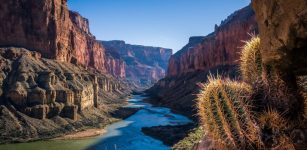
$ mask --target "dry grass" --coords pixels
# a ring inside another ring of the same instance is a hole
[[[177,150],[191,150],[195,144],[196,144],[202,140],[203,136],[203,131],[202,127],[196,127],[198,128],[192,129],[194,130],[190,132],[187,137],[186,137],[182,140],[177,143],[177,144],[172,147],[172,149]]]

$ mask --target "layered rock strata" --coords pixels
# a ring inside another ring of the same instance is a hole
[[[0,27],[0,118],[0,143],[9,142],[21,142],[25,141],[56,137],[70,132],[74,132],[86,127],[101,127],[113,121],[108,114],[124,104],[122,98],[126,96],[131,92],[127,84],[121,79],[125,77],[125,65],[123,61],[112,54],[108,54],[105,50],[102,44],[96,41],[94,36],[90,33],[88,20],[84,18],[77,13],[68,10],[67,5],[67,0],[12,0],[10,1],[0,0],[0,18],[1,22]]]
[[[119,99],[130,92],[123,82],[109,75],[104,75],[99,73],[94,69],[89,68],[55,60],[42,58],[40,53],[31,51],[21,48],[7,47],[9,48],[0,48],[0,71],[1,77],[0,81],[1,85],[0,112],[0,125],[3,130],[0,135],[0,142],[24,141],[44,138],[48,138],[57,136],[80,129],[85,126],[92,126],[110,123],[107,113],[111,111],[124,103],[120,100],[114,101],[114,99]],[[28,136],[19,136],[24,133]],[[12,126],[9,125],[11,121]],[[65,128],[70,127],[70,129]]]
[[[88,20],[84,18],[77,13],[68,10],[67,5],[67,0],[40,0],[42,1],[30,0],[23,1],[15,0],[9,1],[1,0],[2,5],[0,7],[1,11],[0,18],[1,22],[3,22],[0,26],[0,46],[8,46],[23,47],[27,49],[40,52],[44,58],[54,59],[67,62],[71,62],[75,64],[81,64],[87,67],[92,67],[103,73],[108,73],[117,76],[123,77],[125,69],[121,60],[106,56],[104,47],[96,41],[94,36],[90,33]]]
[[[22,112],[32,117],[40,119],[51,118],[58,115],[76,120],[77,113],[87,108],[98,107],[98,90],[111,93],[117,90],[124,90],[120,82],[108,77],[69,63],[65,63],[48,59],[41,58],[39,53],[35,52],[32,52],[22,48],[0,48],[2,66],[2,76],[1,81],[3,89],[1,97],[3,98],[2,102],[5,104],[12,104]]]
[[[194,100],[199,89],[197,83],[206,81],[210,71],[213,74],[219,74],[232,77],[237,77],[237,72],[236,67],[238,63],[240,48],[245,43],[243,42],[251,38],[251,34],[257,34],[258,32],[254,12],[250,6],[247,6],[231,15],[218,26],[217,25],[214,32],[204,37],[191,37],[188,44],[175,54],[171,56],[169,63],[167,74],[167,77],[161,80],[152,88],[148,92],[155,96],[155,103],[169,106],[181,112],[191,116],[196,112],[194,107],[195,103]]]
[[[136,45],[127,44],[123,41],[100,41],[105,47],[108,53],[114,56],[118,56],[120,58],[125,62],[126,66],[125,70],[127,79],[142,86],[146,87],[150,86],[155,83],[161,78],[165,77],[169,59],[172,54],[172,50],[170,49],[155,47]]]

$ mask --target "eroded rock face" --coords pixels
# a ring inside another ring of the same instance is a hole
[[[282,0],[284,1],[272,0],[268,1],[264,0],[253,0],[253,6],[258,20],[261,42],[261,50],[263,62],[277,67],[282,70],[293,72],[296,74],[307,74],[307,51],[306,53],[307,47],[307,0],[296,0],[295,2],[290,0]]]
[[[105,92],[112,93],[125,90],[122,83],[104,75],[96,73],[85,68],[68,63],[38,57],[36,52],[32,52],[22,48],[12,48],[0,48],[0,62],[7,62],[0,66],[2,68],[1,72],[4,76],[1,82],[3,86],[2,96],[4,105],[13,104],[20,111],[34,118],[43,119],[57,116],[68,117],[74,120],[77,120],[77,113],[92,107],[98,107],[98,92],[101,88]]]
[[[241,41],[245,41],[251,39],[250,33],[257,33],[257,25],[254,13],[250,5],[236,12],[223,21],[220,26],[216,26],[215,31],[207,36],[203,37],[191,37],[188,44],[175,54],[171,56],[168,68],[167,77],[159,81],[156,85],[147,91],[156,96],[156,103],[169,106],[176,110],[192,117],[196,113],[195,104],[195,100],[200,88],[197,84],[198,83],[207,81],[207,77],[210,71],[214,75],[218,74],[233,77],[238,77],[237,70],[240,48],[245,43]]]
[[[172,50],[164,48],[147,46],[133,45],[127,44],[123,41],[100,41],[105,47],[108,53],[113,56],[119,58],[123,59],[126,64],[125,70],[127,79],[134,82],[138,83],[143,86],[147,86],[151,85],[156,82],[160,79],[164,77],[166,73],[166,69],[168,65],[168,60],[172,54]]]
[[[220,26],[215,28],[215,32],[212,33],[205,37],[191,37],[188,44],[182,49],[171,57],[169,63],[167,75],[168,77],[173,76],[177,76],[191,72],[208,70],[211,68],[216,67],[222,65],[234,65],[239,63],[237,61],[239,57],[240,47],[244,45],[244,41],[250,39],[251,36],[249,34],[257,33],[257,24],[255,20],[254,12],[250,6],[249,6],[236,12],[223,21]]]
[[[261,42],[261,53],[264,66],[264,70],[266,74],[275,73],[280,76],[291,93],[295,93],[295,97],[291,98],[291,106],[289,106],[290,111],[295,117],[298,116],[303,109],[304,97],[306,94],[305,86],[306,82],[304,79],[307,74],[307,4],[307,0],[295,0],[297,1],[285,0],[282,1],[274,0],[267,1],[263,0],[253,0],[252,4],[255,11],[259,27]]]
[[[90,33],[88,20],[84,18],[77,13],[69,11],[67,7],[67,0],[9,0],[11,1],[0,0],[0,48],[0,82],[0,143],[11,142],[22,142],[57,137],[68,133],[75,132],[85,127],[99,127],[104,126],[112,121],[108,113],[123,105],[121,98],[127,96],[131,92],[124,82],[120,78],[125,76],[125,67],[123,61],[105,53],[103,45],[96,41],[94,36]]]
[[[297,1],[285,0],[281,1],[275,0],[268,1],[262,0],[253,0],[253,7],[255,11],[259,26],[261,42],[261,49],[262,61],[266,68],[274,68],[274,71],[281,76],[290,90],[294,93],[306,93],[305,87],[300,85],[306,84],[300,79],[307,75],[307,5],[307,0],[295,0]],[[303,98],[297,94],[297,98],[292,100],[295,106],[297,104],[296,110],[302,109]]]
[[[0,25],[0,46],[11,46],[22,47],[40,52],[44,58],[56,59],[58,60],[95,68],[104,73],[109,73],[113,75],[123,77],[124,72],[123,66],[115,68],[120,70],[114,70],[114,62],[117,62],[117,65],[122,65],[121,60],[113,60],[112,57],[106,59],[105,50],[101,44],[96,41],[94,36],[90,33],[88,20],[84,18],[77,13],[69,11],[67,7],[67,0],[43,0],[39,1],[33,0],[24,0],[26,1],[13,0],[9,1],[1,0],[2,5],[0,7],[0,19],[2,23]]]
[[[69,14],[71,15],[69,15],[72,22],[80,29],[87,34],[91,35],[89,27],[89,20],[83,17],[78,13],[73,11],[70,11]]]

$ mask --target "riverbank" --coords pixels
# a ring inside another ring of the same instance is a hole
[[[147,93],[146,97],[147,95],[148,97],[142,101],[148,103],[149,103],[156,107],[163,107],[170,108],[172,112],[178,114],[183,115],[189,118],[195,122],[197,122],[198,118],[193,112],[194,112],[194,110],[192,111],[193,110],[187,111],[181,111],[180,109],[173,107],[175,106],[168,105],[164,103],[160,102],[160,101],[159,97],[157,97],[148,93]]]
[[[126,112],[124,116],[127,119],[120,120],[115,118],[113,121],[117,120],[111,124],[102,127],[90,128],[79,130],[80,132],[73,131],[65,134],[67,136],[62,136],[54,140],[40,140],[35,142],[12,144],[0,145],[0,149],[28,150],[37,149],[44,147],[44,150],[56,150],[60,149],[71,150],[80,150],[89,149],[93,150],[110,149],[114,149],[114,145],[118,149],[150,149],[169,150],[171,146],[168,146],[161,141],[154,138],[146,135],[142,132],[142,128],[146,127],[159,126],[173,126],[184,125],[192,122],[191,120],[184,116],[177,114],[172,113],[169,108],[159,107],[153,107],[151,104],[145,103],[142,100],[147,97],[140,95],[135,95],[128,100],[128,104],[121,110],[119,112],[123,111],[128,108],[138,108],[136,112],[130,111],[132,115],[128,117]]]
[[[51,139],[52,140],[75,140],[88,138],[97,137],[102,135],[106,133],[106,130],[103,128],[90,128],[82,131],[77,131],[79,132],[72,133]],[[109,124],[115,123],[119,121],[123,120],[133,115],[138,111],[140,110],[140,108],[136,108],[120,107],[120,108],[109,114],[113,117],[111,118],[115,118],[113,122]]]
[[[126,105],[128,104],[127,99],[129,98],[129,94],[122,94],[117,95],[101,96],[105,100],[100,102],[102,105],[98,108],[92,108],[83,110],[82,112],[77,114],[77,120],[74,120],[57,116],[51,118],[41,119],[36,119],[28,116],[18,111],[14,106],[10,105],[0,105],[0,144],[21,143],[33,142],[37,141],[46,140],[50,140],[56,138],[60,138],[68,135],[73,138],[75,133],[76,138],[92,137],[101,133],[96,133],[84,132],[90,129],[102,129],[111,124],[119,120],[118,118],[114,118],[111,114],[113,114]],[[138,110],[130,111],[122,116],[126,117],[134,114]],[[78,133],[81,132],[82,134]]]
[[[61,137],[58,137],[51,140],[74,140],[87,138],[100,136],[104,134],[107,131],[104,129],[88,129],[86,130],[70,134],[65,135]]]
[[[193,122],[185,125],[179,125],[175,126],[171,125],[163,126],[155,126],[142,128],[142,132],[147,135],[159,140],[163,142],[164,144],[172,147],[173,146],[182,140],[190,134],[198,125],[198,121],[196,115],[193,115],[190,110],[190,112],[183,111],[179,111],[176,109],[172,109],[174,108],[161,103],[160,104],[158,99],[154,97],[149,94],[147,98],[142,101],[148,103],[149,103],[156,107],[166,107],[170,109],[172,113],[180,114],[189,118],[194,121]]]
[[[92,150],[109,149],[114,149],[115,144],[117,149],[150,149],[169,150],[170,147],[159,140],[150,136],[145,135],[142,131],[142,128],[145,128],[155,126],[165,126],[167,125],[174,126],[187,124],[192,122],[187,117],[172,113],[169,108],[159,107],[155,107],[148,103],[141,101],[147,97],[140,96],[136,96],[129,100],[129,105],[126,107],[135,108],[142,108],[138,112],[124,120],[118,122],[111,125],[106,128],[107,132],[103,135],[97,143],[88,148]]]
[[[196,127],[197,126],[193,123],[188,123],[190,124],[182,125],[173,126],[169,125],[165,126],[160,126],[146,127],[142,128],[142,132],[145,134],[154,138],[162,141],[165,145],[172,146],[177,143],[181,140],[185,138],[190,132],[190,131]]]

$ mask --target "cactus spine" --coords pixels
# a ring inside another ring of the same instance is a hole
[[[260,39],[258,36],[254,36],[248,41],[245,42],[247,43],[243,46],[240,59],[240,69],[242,76],[243,80],[248,83],[252,83],[258,80],[259,79],[261,79],[262,71],[262,62],[260,50]]]
[[[229,146],[233,148],[241,148],[246,146],[248,140],[252,140],[255,139],[257,132],[257,128],[252,120],[251,116],[246,99],[246,95],[251,92],[251,87],[247,84],[235,82],[228,80],[214,79],[213,77],[209,77],[209,82],[205,85],[203,85],[203,89],[198,96],[198,101],[199,115],[202,121],[204,128],[213,139],[222,142],[225,146]]]

